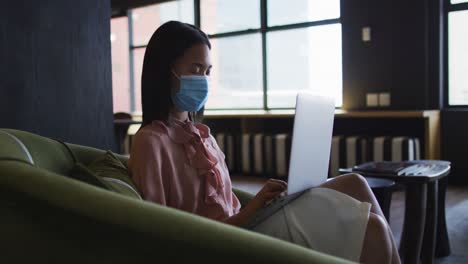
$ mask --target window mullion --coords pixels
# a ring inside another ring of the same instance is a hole
[[[464,2],[466,3],[453,4],[449,3],[449,11],[459,11],[468,10],[468,2]]]
[[[243,30],[237,31],[227,32],[212,34],[208,34],[208,36],[210,39],[227,37],[236,36],[238,36],[250,34],[261,32],[261,29],[246,29],[248,30]]]
[[[130,92],[129,90],[130,96],[130,111],[135,113],[136,109],[135,95],[134,78],[135,80],[134,71],[134,60],[133,41],[133,23],[132,12],[130,9],[127,13],[128,21],[128,31],[129,37],[128,35],[129,45],[129,68],[130,74],[129,72]]]
[[[194,0],[194,23],[196,27],[201,28],[201,18],[200,0]]]
[[[263,90],[263,107],[264,111],[269,109],[268,104],[267,92],[268,88],[267,77],[267,50],[266,52],[267,45],[266,41],[267,21],[267,0],[260,0],[261,8],[260,6],[261,15],[260,13],[261,23],[261,29],[262,51],[262,58]]]

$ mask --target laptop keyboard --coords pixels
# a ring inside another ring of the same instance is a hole
[[[285,191],[281,193],[276,197],[266,204],[268,206],[273,204],[278,203],[284,200],[287,195],[287,192]]]

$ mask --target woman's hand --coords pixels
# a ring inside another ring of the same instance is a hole
[[[251,203],[255,203],[256,207],[261,208],[263,207],[269,202],[286,190],[287,186],[287,183],[283,181],[274,179],[269,179],[265,184],[263,187],[256,195],[252,200]]]
[[[281,192],[285,191],[287,187],[287,183],[281,180],[269,179],[260,191],[256,195],[239,213],[228,218],[223,221],[225,223],[237,226],[242,226],[247,223],[254,214],[260,209],[264,207],[266,203],[278,196]]]

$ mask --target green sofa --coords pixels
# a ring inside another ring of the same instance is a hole
[[[78,181],[67,176],[74,165],[74,161],[66,147],[58,141],[23,131],[8,129],[0,129],[0,217],[1,263],[189,263],[332,263],[349,263],[344,260],[259,234],[224,224],[174,209],[128,197]],[[94,148],[66,143],[80,162],[86,164],[105,152]],[[235,189],[244,204],[251,197]],[[125,156],[117,156],[126,164]]]

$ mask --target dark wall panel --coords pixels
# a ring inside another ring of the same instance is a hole
[[[449,178],[449,182],[463,183],[468,184],[468,109],[463,110],[447,110],[442,112],[442,158],[452,162],[452,172]]]
[[[102,0],[82,0],[78,1],[68,0],[19,0],[5,2],[0,10],[0,127],[5,127],[26,130],[46,136],[54,137],[74,143],[109,149],[114,149],[110,43],[110,1]]]
[[[375,1],[371,0],[351,1],[343,0],[342,5],[343,69],[344,109],[366,109],[366,93],[374,93],[389,92],[391,96],[391,107],[380,107],[380,109],[400,109],[405,110],[438,109],[440,105],[439,91],[440,85],[435,77],[440,66],[438,37],[439,39],[438,16],[434,16],[438,11],[439,6],[436,1],[422,0],[385,0]],[[363,42],[361,33],[362,27],[371,27],[371,42]]]
[[[366,105],[366,100],[365,93],[371,93],[382,92],[390,89],[392,85],[391,73],[390,68],[392,56],[390,47],[391,33],[388,16],[386,17],[378,18],[377,15],[386,10],[391,3],[387,1],[378,2],[370,0],[354,1],[346,1],[341,1],[343,54],[343,85],[344,109],[359,109]],[[372,27],[372,42],[363,42],[361,38],[361,29],[368,26]],[[384,50],[388,52],[381,52]]]

